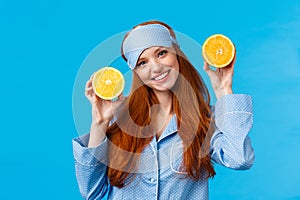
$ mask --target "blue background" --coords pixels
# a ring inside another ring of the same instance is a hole
[[[30,0],[26,1],[0,0],[0,71],[1,102],[0,189],[0,199],[81,199],[75,178],[71,139],[78,136],[72,113],[72,94],[77,72],[87,55],[100,43],[113,35],[129,29],[140,22],[156,19],[166,22],[176,30],[190,36],[201,44],[212,33],[222,33],[230,37],[237,46],[237,57],[234,80],[234,92],[239,93],[246,93],[253,96],[254,106],[254,126],[250,134],[256,155],[256,162],[250,171],[234,171],[216,165],[217,176],[210,183],[210,199],[300,199],[300,155],[300,109],[298,104],[300,87],[300,2],[295,0],[275,1],[210,1],[140,1],[86,1]],[[210,84],[202,69],[198,68],[209,86]]]

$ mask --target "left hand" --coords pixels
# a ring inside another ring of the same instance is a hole
[[[210,78],[211,82],[213,88],[217,98],[227,94],[232,94],[232,80],[234,72],[234,65],[236,57],[235,55],[234,58],[232,62],[227,66],[222,68],[217,68],[216,70],[212,70],[209,65],[205,60],[204,62],[204,66],[203,68],[206,72]]]

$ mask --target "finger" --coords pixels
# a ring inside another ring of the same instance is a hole
[[[236,59],[236,50],[235,52],[233,62],[234,63]]]
[[[84,90],[89,93],[92,92],[93,92],[93,88],[91,87],[87,88]]]
[[[85,91],[93,89],[92,88],[92,84],[91,86],[88,82],[87,84],[86,82]]]
[[[209,64],[205,61],[204,62],[204,66],[203,67],[204,69],[208,69],[209,68]]]
[[[118,97],[118,100],[116,101],[122,101],[122,103],[125,99],[125,97],[122,92]]]
[[[125,101],[125,97],[122,93],[120,96],[119,94],[117,101],[116,101],[112,103],[113,109],[114,110],[115,110]]]
[[[90,80],[92,80],[95,74],[95,72],[90,76]]]
[[[117,107],[125,101],[125,98],[123,94],[120,94],[117,99],[116,101],[112,102],[112,105],[115,107],[113,108]]]
[[[95,95],[92,93],[87,93],[86,91],[85,95],[88,100],[93,104],[93,100]]]
[[[94,103],[99,103],[103,100],[101,98],[96,95],[94,95],[93,98]]]
[[[236,54],[235,52],[234,58],[232,62],[232,67],[233,69],[235,64],[236,58]]]
[[[85,95],[92,95],[94,93],[93,88],[92,86],[87,86],[85,89]]]
[[[91,102],[93,109],[94,107],[95,112],[99,114],[99,110],[100,112],[102,105],[103,107],[103,103],[102,100],[98,97],[96,96],[98,95],[94,95],[92,98],[92,102]]]
[[[204,60],[204,64],[203,68],[207,73],[209,76],[213,74],[214,72],[210,67],[208,63],[205,61]]]
[[[92,86],[92,82],[95,72],[90,76],[90,78],[86,83],[86,88],[91,87]]]
[[[92,92],[86,92],[85,95],[89,100],[92,100],[94,93]]]
[[[92,80],[91,79],[86,82],[86,86],[84,87],[88,88],[92,87]]]
[[[231,60],[230,64],[229,64],[223,69],[226,69],[230,71],[233,71],[236,59],[236,55],[234,55],[234,57],[232,61]]]

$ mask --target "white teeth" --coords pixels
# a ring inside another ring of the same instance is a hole
[[[160,80],[167,76],[167,74],[170,72],[168,71],[163,74],[153,79],[156,80]]]

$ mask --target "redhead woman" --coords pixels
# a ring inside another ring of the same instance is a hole
[[[251,96],[244,94],[232,94],[232,80],[234,69],[234,60],[228,67],[212,70],[205,61],[204,68],[210,79],[217,100],[214,106],[210,106],[210,96],[205,84],[197,71],[182,51],[173,30],[167,24],[157,21],[150,21],[138,25],[126,34],[121,45],[121,54],[133,73],[133,80],[130,94],[126,98],[121,94],[116,101],[103,100],[96,96],[93,91],[91,82],[93,75],[86,83],[86,96],[92,105],[92,121],[89,133],[73,139],[73,148],[75,161],[76,175],[81,194],[84,199],[131,199],[208,199],[208,180],[215,175],[214,163],[230,168],[240,170],[249,169],[254,163],[254,153],[248,134],[252,127],[253,120]]]

